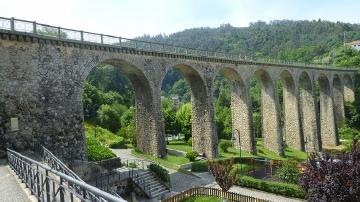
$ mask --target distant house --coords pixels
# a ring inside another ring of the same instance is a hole
[[[348,44],[348,45],[357,50],[360,51],[360,40],[355,40],[357,41],[353,41],[349,43]]]

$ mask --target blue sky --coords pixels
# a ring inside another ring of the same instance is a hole
[[[254,22],[259,20],[266,21],[286,19],[298,20],[302,20],[306,19],[311,20],[320,18],[325,20],[349,22],[354,23],[360,23],[360,0],[59,0],[55,1],[49,0],[0,0],[0,16],[5,17],[12,17],[45,23],[58,26],[126,37],[134,37],[146,34],[154,35],[162,33],[169,34],[189,28],[200,27],[217,27],[221,24],[229,23],[234,26],[240,27],[247,26],[250,22]]]

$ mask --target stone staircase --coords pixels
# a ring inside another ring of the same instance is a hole
[[[135,183],[139,185],[141,184],[145,184],[147,188],[146,187],[146,191],[150,198],[155,198],[162,195],[163,194],[170,192],[170,190],[168,186],[167,186],[160,180],[150,171],[146,170],[139,169],[135,171],[137,174],[138,175],[133,175],[132,179]]]

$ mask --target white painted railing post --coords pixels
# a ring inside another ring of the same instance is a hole
[[[13,16],[10,21],[10,27],[11,31],[15,31],[15,20]]]
[[[35,20],[33,23],[33,33],[36,34],[37,34],[37,25]]]
[[[61,28],[59,26],[57,29],[58,35],[59,40],[61,37]]]

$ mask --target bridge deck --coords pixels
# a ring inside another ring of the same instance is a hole
[[[14,175],[11,174],[7,165],[5,159],[0,159],[0,201],[3,202],[31,202],[31,201],[28,196],[17,181]]]

